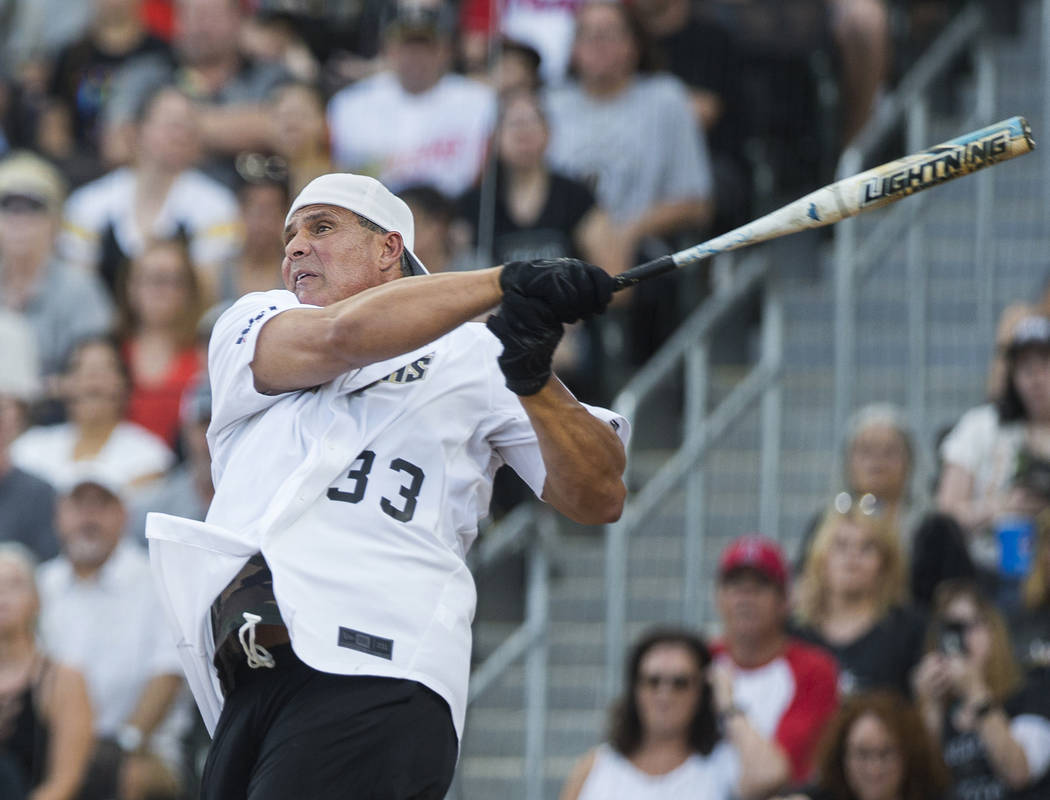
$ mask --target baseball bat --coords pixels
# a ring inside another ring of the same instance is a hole
[[[616,291],[633,286],[641,281],[702,260],[712,256],[808,229],[825,226],[858,214],[887,205],[909,195],[1032,151],[1035,146],[1029,125],[1023,117],[1016,116],[830,184],[742,226],[702,243],[634,267],[616,276]]]

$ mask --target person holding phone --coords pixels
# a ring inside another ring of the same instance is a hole
[[[1047,798],[1050,794],[1050,723],[1047,697],[1025,685],[1010,648],[1009,636],[1001,614],[974,583],[952,579],[938,589],[927,638],[927,652],[915,672],[914,689],[925,725],[940,745],[946,763],[954,779],[953,799],[968,800]]]

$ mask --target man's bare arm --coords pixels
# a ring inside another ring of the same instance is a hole
[[[500,267],[476,271],[401,278],[367,290],[323,308],[291,309],[270,320],[259,334],[252,365],[256,388],[261,392],[272,394],[308,388],[326,383],[345,372],[410,351],[436,339],[497,305],[502,295],[499,283]]]
[[[547,474],[542,494],[543,499],[569,518],[583,524],[603,524],[617,520],[622,512],[626,491],[622,478],[626,463],[625,451],[622,443],[610,425],[587,411],[556,377],[552,377],[537,394],[520,397],[520,401],[536,433]]]

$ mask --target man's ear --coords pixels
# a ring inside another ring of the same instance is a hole
[[[382,245],[382,250],[380,256],[380,270],[384,272],[393,267],[400,269],[401,256],[404,251],[404,244],[400,233],[396,232],[389,232],[384,235]]]

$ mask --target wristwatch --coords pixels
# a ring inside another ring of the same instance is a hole
[[[122,751],[126,753],[133,753],[139,750],[143,742],[143,734],[141,730],[135,726],[130,724],[123,724],[118,728],[115,738],[115,742]]]

